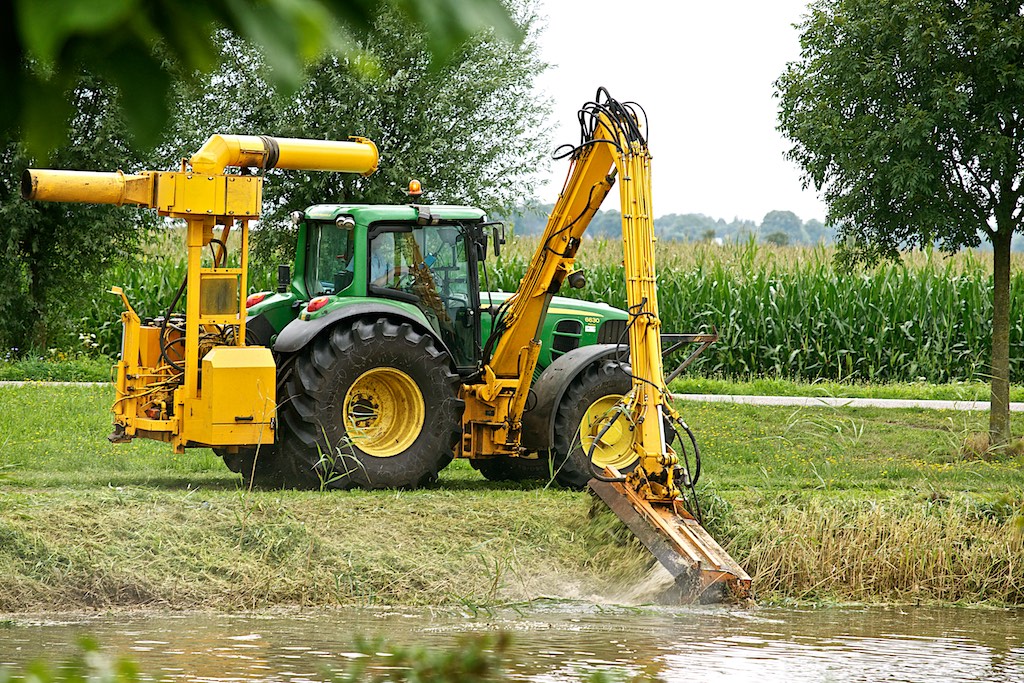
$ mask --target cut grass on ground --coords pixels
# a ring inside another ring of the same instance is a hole
[[[272,606],[387,603],[479,605],[540,595],[613,596],[631,585],[646,559],[622,535],[590,522],[591,497],[550,487],[486,482],[462,460],[446,468],[437,487],[418,491],[343,492],[245,491],[214,454],[202,448],[175,456],[165,444],[141,441],[119,446],[108,444],[110,390],[104,386],[0,386],[0,611],[153,605],[231,609]],[[763,599],[1024,603],[1024,457],[1007,455],[982,458],[963,456],[963,441],[986,425],[985,413],[835,408],[790,408],[688,403],[679,408],[699,439],[703,454],[702,497],[710,528],[754,576]]]

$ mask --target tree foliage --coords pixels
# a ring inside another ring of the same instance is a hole
[[[769,218],[781,214],[792,218],[785,232],[789,244],[814,245],[833,242],[833,229],[815,218],[804,222],[791,211],[773,211],[768,213],[761,224],[751,220],[735,218],[730,221],[701,214],[664,214],[654,219],[654,227],[659,239],[692,242],[709,241],[717,238],[729,242],[742,242],[758,235],[765,242],[768,235],[781,229]],[[503,212],[500,216],[510,224],[517,235],[536,235],[542,232],[554,204],[519,205],[510,211]],[[621,214],[617,209],[597,210],[586,233],[589,237],[621,238]]]
[[[123,93],[122,104],[129,127],[145,143],[156,143],[168,118],[167,94],[175,79],[197,72],[207,72],[215,66],[219,57],[218,45],[209,38],[220,27],[263,47],[274,84],[292,90],[300,83],[304,64],[326,49],[349,50],[354,43],[353,36],[372,30],[377,15],[390,8],[422,28],[430,54],[442,61],[471,35],[488,28],[507,38],[519,38],[518,30],[501,0],[263,0],[255,3],[230,0],[11,0],[0,4],[0,82],[7,104],[0,111],[0,133],[9,134],[17,129],[35,155],[52,149],[63,140],[64,123],[74,111],[64,97],[82,68],[104,77]]]
[[[993,388],[991,433],[998,444],[1009,437],[1008,388],[1009,255],[1012,234],[1022,228],[1024,167],[1024,11],[1020,3],[1003,0],[817,0],[801,25],[801,59],[788,65],[777,83],[780,106],[780,130],[794,142],[788,155],[803,167],[806,181],[825,193],[831,222],[838,225],[847,261],[896,258],[901,247],[937,244],[947,252],[978,245],[985,235],[994,247]]]
[[[825,0],[815,3],[802,26],[802,59],[789,65],[778,82],[781,129],[795,144],[788,155],[804,168],[807,180],[823,191],[833,220],[845,236],[856,238],[857,258],[895,257],[900,246],[940,244],[946,251],[979,244],[979,231],[991,237],[996,230],[1020,228],[1021,162],[1024,152],[1021,111],[1024,100],[1024,19],[1019,2],[949,2],[945,0]],[[1006,212],[1009,223],[997,225],[997,211]]]
[[[780,233],[787,236],[786,244],[792,241],[803,241],[803,221],[794,213],[791,211],[774,210],[767,213],[764,217],[761,224],[761,231],[766,237],[771,234]]]
[[[763,241],[769,244],[781,247],[788,246],[790,242],[790,234],[782,230],[778,230],[767,233],[763,236]]]
[[[179,92],[180,104],[172,126],[174,143],[162,146],[166,162],[198,146],[211,133],[226,131],[322,139],[344,140],[353,135],[367,137],[377,145],[381,156],[380,168],[373,176],[300,171],[270,172],[264,189],[265,211],[255,242],[258,256],[279,255],[289,259],[295,244],[287,213],[318,203],[358,202],[395,204],[413,201],[403,192],[412,177],[423,182],[423,202],[472,204],[490,211],[511,206],[520,197],[531,194],[536,181],[535,172],[549,152],[549,105],[533,92],[534,77],[544,68],[532,37],[517,43],[504,40],[491,29],[471,38],[438,67],[430,67],[429,42],[422,29],[394,10],[380,14],[358,52],[329,53],[308,67],[300,88],[292,95],[276,90],[268,78],[268,64],[261,50],[233,36],[222,35],[222,64],[201,87],[185,86]],[[516,17],[525,35],[532,36],[536,19],[527,6]]]
[[[0,237],[4,247],[0,254],[0,267],[6,275],[7,290],[0,302],[0,349],[46,348],[50,343],[66,343],[67,335],[76,333],[72,310],[110,287],[100,277],[109,264],[131,252],[141,239],[140,226],[151,220],[138,211],[124,207],[77,204],[26,203],[19,197],[20,173],[35,161],[19,141],[8,135],[0,143]],[[125,125],[118,113],[117,99],[109,85],[86,76],[66,96],[75,113],[70,123],[69,142],[55,151],[55,163],[62,168],[107,171],[121,168],[135,171],[140,162],[126,143]]]
[[[133,252],[151,214],[123,207],[26,203],[18,195],[20,172],[29,165],[104,171],[174,168],[213,132],[252,133],[343,139],[352,134],[370,135],[382,147],[382,167],[398,166],[365,184],[359,179],[335,182],[341,174],[274,175],[267,184],[268,224],[292,207],[327,201],[404,201],[392,181],[414,167],[436,199],[494,206],[504,203],[542,153],[545,109],[530,92],[533,76],[542,69],[533,42],[521,42],[521,30],[498,0],[388,0],[344,4],[327,0],[200,3],[186,41],[183,25],[172,23],[150,32],[157,16],[186,10],[194,3],[149,2],[128,20],[122,14],[139,0],[73,3],[62,0],[40,0],[54,15],[54,35],[31,39],[49,41],[51,53],[19,41],[14,61],[0,64],[0,78],[13,81],[14,105],[0,114],[0,233],[6,247],[0,259],[16,288],[0,305],[0,343],[9,348],[40,348],[74,335],[75,306],[86,306],[109,285],[100,277],[110,263]],[[359,43],[353,39],[303,70],[310,53],[296,47],[285,57],[278,53],[293,27],[313,17],[321,34],[334,26],[322,12],[343,5],[339,16],[349,27],[366,28]],[[18,126],[43,100],[50,97],[55,111],[74,113],[57,124],[67,138],[46,160],[33,151],[61,137],[31,116],[23,130]],[[130,143],[141,117],[160,128],[161,139],[156,148],[139,154]],[[253,36],[269,16],[281,24],[279,33],[258,48],[224,27],[210,34],[212,25],[237,25],[242,35]],[[179,78],[189,67],[207,68],[206,61],[180,54],[194,49],[198,55],[213,49],[217,67],[205,77]],[[165,121],[159,111],[133,109],[140,97],[169,102],[175,116]],[[0,8],[0,18],[28,20],[39,8],[7,4]],[[296,84],[280,77],[282,58],[299,64]],[[80,62],[114,78],[81,77]],[[520,119],[515,125],[495,126],[503,110]],[[19,40],[32,26],[0,27]],[[471,26],[486,29],[463,41]],[[229,4],[233,19],[219,16]],[[532,26],[532,18],[524,12],[522,24]],[[517,155],[503,144],[521,145]],[[530,192],[528,180],[517,189]],[[527,129],[535,138],[520,139]]]

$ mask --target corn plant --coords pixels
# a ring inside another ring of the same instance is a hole
[[[932,252],[912,252],[901,262],[846,273],[834,269],[831,248],[770,248],[751,242],[723,246],[670,243],[659,245],[658,292],[664,332],[704,332],[716,327],[722,338],[692,365],[690,372],[711,376],[746,377],[770,376],[802,380],[912,381],[923,379],[934,382],[987,378],[992,309],[990,265],[973,251],[954,258],[943,258]],[[625,308],[625,286],[621,266],[621,248],[617,243],[596,241],[582,246],[577,263],[587,271],[587,285],[581,290],[564,290],[563,294]],[[521,244],[491,268],[491,285],[510,290],[518,284],[533,248]],[[1013,320],[1011,329],[1012,373],[1024,370],[1022,315],[1024,311],[1024,275],[1017,274],[1012,281]]]

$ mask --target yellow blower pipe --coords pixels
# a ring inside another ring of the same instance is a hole
[[[78,202],[100,204],[135,204],[152,207],[153,197],[153,175],[127,175],[122,172],[95,172],[28,169],[22,173],[21,190],[22,197],[29,200],[60,202]]]
[[[194,173],[222,174],[227,167],[283,168],[297,170],[313,170],[358,173],[367,177],[377,170],[379,158],[378,149],[369,139],[355,137],[347,141],[332,141],[241,135],[213,135],[189,160]]]

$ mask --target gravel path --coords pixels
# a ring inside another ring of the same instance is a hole
[[[715,402],[770,406],[819,407],[867,407],[890,408],[917,408],[956,411],[986,411],[990,408],[988,401],[963,401],[856,398],[729,395],[696,394],[673,394],[674,399],[686,401]],[[35,381],[0,381],[0,387],[33,385],[40,386],[109,386],[109,382],[57,382]],[[1009,409],[1013,412],[1024,412],[1024,402],[1012,402]]]

